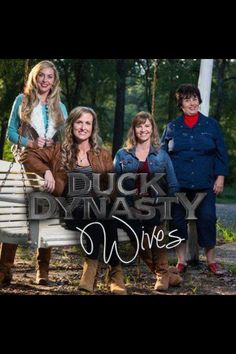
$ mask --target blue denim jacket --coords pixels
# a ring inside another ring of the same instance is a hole
[[[215,180],[218,175],[226,176],[228,173],[227,160],[227,153],[223,137],[218,123],[215,119],[207,117],[200,113],[198,123],[192,128],[190,128],[184,124],[184,117],[182,116],[169,123],[166,128],[161,139],[161,148],[168,152],[173,164],[176,175],[181,188],[196,189],[203,189],[212,188]]]
[[[8,129],[7,133],[9,141],[15,144],[17,144],[19,139],[18,129],[20,125],[20,123],[19,108],[22,103],[23,99],[23,94],[19,94],[16,98],[13,104],[8,124]],[[42,115],[44,123],[46,126],[48,123],[48,114],[46,110],[46,106],[42,104]],[[59,104],[63,114],[65,120],[67,119],[68,115],[67,110],[65,106],[61,101]],[[26,136],[22,136],[21,143],[23,146],[27,146],[28,142],[28,137]]]
[[[151,146],[147,159],[150,173],[165,173],[168,187],[168,195],[173,195],[179,190],[179,186],[177,180],[171,160],[168,155],[164,150],[158,150],[152,147]],[[122,148],[116,154],[114,160],[114,168],[115,172],[119,175],[123,173],[127,173],[131,172],[136,173],[139,167],[139,161],[135,154],[135,148],[129,150]],[[129,187],[133,190],[133,185]]]

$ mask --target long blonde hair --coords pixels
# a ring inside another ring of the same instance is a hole
[[[31,121],[31,115],[34,108],[38,105],[39,101],[37,83],[37,77],[40,71],[46,68],[51,68],[54,72],[54,82],[50,92],[48,96],[48,102],[49,114],[54,122],[55,129],[64,123],[64,119],[63,114],[60,108],[60,92],[61,92],[59,76],[58,72],[54,64],[50,61],[44,60],[35,65],[31,70],[25,87],[24,92],[23,100],[21,110],[21,119],[29,124]]]
[[[89,113],[92,115],[93,119],[92,132],[89,141],[91,148],[94,152],[99,153],[101,149],[102,141],[99,135],[99,129],[98,125],[97,116],[94,110],[88,107],[82,107],[80,106],[73,109],[70,113],[66,121],[63,136],[61,147],[62,153],[61,161],[61,165],[68,173],[75,167],[77,159],[78,147],[73,132],[73,126],[77,119],[81,117],[84,113]]]
[[[128,132],[126,141],[125,142],[124,146],[128,151],[137,145],[137,140],[135,132],[135,126],[136,128],[139,124],[143,124],[148,120],[149,120],[152,126],[151,143],[151,145],[155,148],[159,149],[160,146],[158,129],[154,119],[152,115],[148,112],[140,111],[142,112],[137,113],[135,117],[133,119],[131,123],[131,126]]]

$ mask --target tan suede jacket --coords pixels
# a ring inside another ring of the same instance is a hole
[[[56,196],[61,196],[67,183],[68,179],[67,173],[60,167],[61,155],[61,145],[58,143],[53,146],[39,149],[26,149],[23,153],[21,157],[21,162],[23,162],[26,170],[37,174],[42,177],[44,177],[44,175],[47,170],[51,170],[55,180],[55,189],[53,193]],[[105,173],[113,171],[113,163],[111,154],[105,149],[101,149],[100,153],[96,153],[93,151],[88,151],[88,159],[94,173]]]

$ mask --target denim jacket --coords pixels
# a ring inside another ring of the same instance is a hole
[[[169,123],[166,128],[161,139],[161,148],[168,152],[173,164],[176,175],[181,188],[196,189],[203,189],[212,188],[216,177],[220,175],[226,176],[228,174],[227,159],[227,153],[222,134],[218,123],[215,119],[207,117],[200,113],[197,124],[192,128],[190,128],[184,124],[184,117],[182,116]]]
[[[23,99],[23,94],[19,94],[16,98],[13,104],[8,124],[8,129],[7,133],[9,141],[15,144],[17,144],[19,139],[19,136],[18,129],[21,124],[21,121],[19,113],[19,109],[22,103]],[[36,131],[31,126],[31,130],[28,126],[26,129],[23,129],[21,143],[23,146],[27,146],[28,142],[28,137],[29,139],[28,133],[32,133],[30,137],[33,141],[35,138],[35,133],[38,138],[38,135]],[[45,105],[41,106],[42,111],[41,111],[43,122],[44,125],[47,126],[49,118],[47,110]],[[61,101],[59,105],[62,112],[65,120],[67,119],[68,115],[67,110],[65,106]]]
[[[173,195],[179,190],[179,186],[176,177],[173,167],[172,163],[167,153],[163,150],[158,150],[151,146],[147,159],[148,163],[149,170],[151,174],[156,173],[166,173],[166,179],[168,187],[168,195]],[[116,154],[113,162],[114,164],[114,171],[119,175],[123,173],[137,173],[139,166],[139,160],[135,154],[135,148],[129,150],[122,148]],[[129,181],[129,185],[127,189],[133,189],[135,181],[131,180],[127,180]]]

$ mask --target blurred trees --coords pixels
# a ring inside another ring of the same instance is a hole
[[[59,71],[62,89],[62,100],[66,105],[69,111],[77,105],[90,106],[97,112],[101,135],[105,144],[111,148],[113,145],[113,153],[121,146],[124,140],[132,118],[138,112],[142,110],[152,111],[152,92],[154,60],[157,64],[157,75],[155,95],[155,117],[161,135],[166,123],[180,114],[176,106],[174,94],[179,84],[189,82],[197,85],[200,65],[200,59],[52,59]],[[236,153],[236,104],[236,59],[215,59],[214,64],[211,99],[210,114],[218,120],[223,130],[230,157],[230,166],[231,174],[227,180],[228,184],[236,178],[236,167],[234,162]],[[23,91],[25,63],[27,59],[0,59],[0,158],[3,158],[3,146],[4,148],[4,158],[9,158],[9,145],[5,140],[8,120],[13,102],[16,96]],[[28,59],[29,70],[41,59]]]

